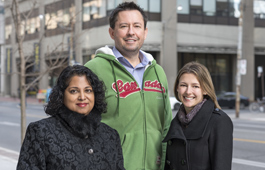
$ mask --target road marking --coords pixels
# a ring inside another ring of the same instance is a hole
[[[245,124],[241,124],[237,123],[239,124],[234,124],[236,128],[237,127],[247,127],[260,128],[265,128],[265,126],[263,125],[253,125]]]
[[[265,121],[265,118],[253,118],[250,120],[261,121]]]
[[[265,134],[265,131],[258,130],[252,131],[254,130],[247,130],[243,129],[245,130],[241,129],[234,129],[234,131],[240,132],[244,132],[255,133],[262,134],[260,133]]]
[[[255,140],[245,139],[235,138],[232,140],[239,141],[247,142],[258,143],[265,144],[265,141]]]
[[[17,123],[7,122],[0,122],[0,124],[10,126],[19,126],[21,125]]]
[[[14,163],[17,164],[18,160],[17,159],[13,159],[5,156],[1,156],[0,154],[0,161],[1,159],[6,161],[11,162],[14,164]]]
[[[46,118],[50,116],[43,116],[31,114],[27,114],[25,115],[29,117],[42,118]]]
[[[233,158],[232,162],[234,163],[247,165],[252,166],[265,168],[265,163],[253,161],[245,160],[243,159]]]
[[[11,161],[11,160],[16,161],[18,160],[19,154],[18,152],[4,148],[0,147],[0,159],[3,158],[3,159],[7,159]]]
[[[0,151],[2,151],[14,154],[19,155],[19,152],[18,152],[8,149],[0,147]]]

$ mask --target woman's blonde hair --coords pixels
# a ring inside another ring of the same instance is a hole
[[[186,64],[179,70],[177,77],[175,81],[174,88],[174,93],[176,98],[180,101],[179,97],[178,96],[177,88],[179,84],[179,80],[183,74],[188,73],[194,74],[197,78],[199,82],[202,89],[206,94],[204,97],[204,98],[208,98],[212,99],[215,105],[215,108],[217,108],[221,109],[221,107],[219,106],[215,92],[214,86],[209,72],[207,68],[203,65],[199,63],[193,61]]]

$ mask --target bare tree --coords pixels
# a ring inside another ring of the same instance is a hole
[[[68,57],[62,57],[63,52],[65,48],[64,49],[65,43],[64,45],[63,41],[60,43],[50,51],[48,46],[45,50],[46,54],[46,58],[49,58],[48,63],[46,60],[47,68],[43,71],[28,73],[25,71],[30,67],[34,66],[35,62],[31,62],[31,64],[26,64],[29,59],[30,59],[30,55],[25,56],[23,49],[23,44],[25,36],[24,34],[21,34],[22,27],[26,27],[26,25],[22,23],[22,17],[25,24],[30,16],[37,3],[37,0],[32,0],[32,6],[29,11],[25,13],[20,12],[19,7],[19,0],[13,0],[10,7],[15,29],[17,45],[17,50],[19,57],[20,62],[19,63],[19,72],[16,73],[19,75],[20,102],[21,106],[21,143],[23,142],[26,130],[26,93],[29,88],[35,86],[44,75],[59,67],[66,66],[68,63]],[[71,49],[73,46],[73,35],[74,15],[71,14],[71,18],[70,22],[71,26],[70,28],[71,36]],[[34,77],[33,81],[26,84],[26,77]],[[39,41],[38,45],[43,39],[44,35],[40,35]],[[49,54],[55,56],[57,57],[49,57]],[[64,40],[64,33],[62,38]]]

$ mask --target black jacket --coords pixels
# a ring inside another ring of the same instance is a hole
[[[192,120],[186,127],[182,127],[177,116],[172,120],[170,129],[168,133],[163,142],[167,142],[167,153],[166,164],[165,169],[188,170],[231,170],[232,157],[233,139],[233,125],[231,120],[229,116],[221,110],[217,109],[214,109],[214,104],[211,100],[207,100]]]
[[[65,170],[104,170],[102,169],[118,170],[123,169],[123,158],[119,135],[118,135],[117,131],[111,128],[105,124],[100,122],[100,114],[92,112],[87,116],[77,113],[69,111],[66,107],[60,111],[60,114],[29,124],[21,150],[17,167],[18,170],[44,170],[48,169]]]

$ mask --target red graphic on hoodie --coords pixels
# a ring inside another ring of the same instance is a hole
[[[131,94],[141,91],[142,90],[138,87],[136,82],[127,82],[125,83],[121,80],[117,80],[117,84],[120,98],[125,98]],[[145,91],[154,92],[162,93],[162,90],[165,94],[165,89],[162,84],[162,88],[161,87],[161,82],[160,84],[157,80],[153,81],[147,80],[149,81],[145,81],[143,90]],[[112,88],[117,94],[117,90],[115,82],[113,83],[112,84]]]
[[[158,80],[153,81],[147,80],[146,82],[145,80],[144,87],[144,91],[149,91],[162,93],[162,91],[163,88],[163,93],[165,93],[165,89],[162,84],[160,82],[159,84]],[[162,86],[162,89],[161,88],[161,84]]]
[[[129,95],[137,92],[141,90],[137,85],[137,83],[136,82],[132,82],[128,83],[130,82],[123,83],[123,81],[121,80],[117,80],[117,83],[119,94],[121,98],[125,98]],[[113,90],[116,92],[117,92],[116,84],[114,82],[112,85]]]

